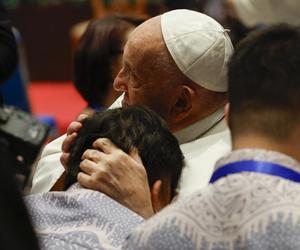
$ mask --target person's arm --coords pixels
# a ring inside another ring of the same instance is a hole
[[[54,191],[62,191],[54,188],[61,187],[60,183],[64,181],[62,176],[67,166],[67,162],[70,148],[76,136],[76,132],[78,132],[81,126],[80,122],[81,118],[80,115],[77,120],[78,122],[72,122],[69,127],[66,134],[53,141],[46,146],[43,151],[40,159],[38,162],[33,178],[32,185],[31,194],[47,192],[51,190]],[[111,106],[110,108],[116,108],[121,107],[121,102],[123,98],[122,94]]]
[[[81,121],[87,117],[83,115],[79,115],[77,119],[69,125],[68,129],[66,134],[47,144],[45,148],[42,153],[41,158],[39,161],[34,174],[32,184],[31,194],[41,193],[50,191],[62,191],[63,189],[64,177],[65,169],[67,166],[67,161],[69,154],[70,148],[72,144],[76,137],[77,133],[82,126]]]
[[[33,176],[31,194],[43,193],[51,190],[51,189],[59,179],[64,172],[64,168],[60,162],[60,157],[62,153],[61,148],[62,143],[67,135],[64,135],[46,145],[41,155],[41,157],[38,163]]]
[[[93,145],[94,149],[90,149],[86,150],[82,157],[83,161],[81,162],[80,167],[83,171],[78,174],[78,180],[81,185],[87,188],[95,190],[104,193],[123,205],[132,210],[146,219],[150,217],[154,214],[152,206],[150,190],[147,179],[147,173],[137,152],[132,150],[129,155],[125,153],[114,145],[110,140],[101,138],[96,140]]]

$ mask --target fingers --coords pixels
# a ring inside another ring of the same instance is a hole
[[[93,146],[94,148],[102,151],[106,154],[112,154],[113,152],[114,151],[119,150],[109,139],[105,138],[100,138],[95,141],[94,140]]]
[[[100,164],[99,163],[102,159],[104,154],[101,152],[97,150],[93,149],[87,149],[83,154],[81,159],[83,160],[80,164],[79,166],[85,173],[90,174],[90,175],[94,173],[99,172],[104,169],[104,163]]]
[[[87,159],[91,160],[95,162],[99,162],[103,153],[95,149],[86,149],[81,158],[82,160]]]
[[[70,135],[75,132],[78,132],[82,126],[82,122],[88,117],[86,114],[80,114],[76,119],[75,121],[71,122],[68,128],[67,129],[67,135]]]
[[[90,160],[86,159],[84,159],[80,164],[79,166],[81,170],[85,172],[86,174],[91,175],[94,173],[99,172],[101,168],[94,162]]]
[[[89,116],[85,114],[80,114],[76,119],[76,121],[82,123],[83,121],[84,120]]]
[[[70,135],[75,132],[78,132],[82,126],[82,123],[76,121],[72,121],[74,122],[71,122],[67,129],[67,135]]]
[[[90,189],[94,188],[94,187],[91,177],[85,173],[81,172],[79,172],[77,176],[77,179],[81,186],[85,187],[86,188]]]
[[[118,196],[120,192],[118,188],[118,186],[114,180],[114,178],[103,169],[101,172],[98,167],[98,171],[94,172],[95,171],[94,166],[89,165],[93,170],[92,169],[92,173],[79,172],[77,176],[77,179],[81,186],[97,191],[104,193],[113,198],[114,197]]]
[[[67,135],[65,139],[62,144],[62,151],[65,153],[69,153],[72,145],[76,139],[77,135],[77,133],[73,132],[75,133],[70,134],[72,135]]]
[[[82,121],[87,118],[87,115],[83,114],[82,114],[77,117],[76,121],[72,122],[69,126],[67,130],[67,135],[62,144],[62,146],[61,148],[63,153],[60,158],[60,160],[64,168],[67,170],[67,166],[70,154],[69,155],[71,147],[76,139],[78,131],[81,129],[82,125]]]
[[[62,146],[61,148],[63,153],[62,154],[60,158],[61,163],[66,170],[67,170],[68,166],[68,159],[69,161],[71,147],[75,141],[77,136],[77,133],[74,133],[70,135],[67,135],[62,144]]]
[[[134,161],[139,164],[144,168],[143,165],[142,161],[136,148],[131,149],[129,153],[129,155],[124,152],[120,149],[115,146],[109,139],[105,138],[99,138],[93,143],[93,147],[96,149],[103,151],[103,153],[107,155],[111,155],[115,160],[115,163],[125,162],[131,165],[131,162]],[[106,156],[101,156],[104,157]]]
[[[68,162],[70,155],[70,153],[63,153],[60,158],[60,161],[63,166],[67,172],[68,169]]]

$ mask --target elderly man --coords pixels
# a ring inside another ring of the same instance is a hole
[[[186,160],[187,166],[181,178],[180,189],[182,195],[188,194],[207,185],[212,173],[214,164],[217,159],[229,151],[229,135],[224,120],[223,108],[227,99],[226,93],[227,89],[227,72],[226,65],[233,51],[232,45],[226,30],[213,19],[203,14],[187,10],[175,10],[153,18],[140,25],[130,36],[124,50],[123,67],[115,80],[114,87],[119,91],[124,92],[122,106],[137,104],[147,105],[165,119],[169,127],[179,141]],[[61,144],[65,136],[48,145],[43,154],[33,180],[33,193],[49,191],[65,170],[59,162]],[[76,134],[69,133],[65,141],[71,141]]]
[[[277,26],[251,35],[238,46],[229,67],[229,95],[228,118],[232,136],[233,152],[219,160],[211,180],[211,185],[192,195],[175,203],[150,219],[133,232],[125,244],[124,249],[204,249],[249,250],[272,249],[284,250],[291,249],[300,249],[300,201],[299,197],[300,187],[300,115],[299,111],[300,99],[300,29],[286,26]]]

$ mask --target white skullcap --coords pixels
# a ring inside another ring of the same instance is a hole
[[[194,11],[181,9],[164,13],[161,17],[161,27],[164,40],[167,47],[172,57],[182,73],[183,73],[194,82],[203,87],[209,90],[217,92],[227,92],[227,64],[233,52],[233,47],[226,30],[216,21],[207,15]]]

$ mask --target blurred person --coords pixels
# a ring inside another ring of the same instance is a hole
[[[124,0],[90,0],[90,3],[93,14],[91,19],[99,19],[104,18],[108,16],[119,14],[134,17],[140,17],[144,19],[149,16],[147,14],[148,7],[147,0],[137,0],[133,1],[129,0],[130,1]],[[76,48],[79,40],[82,36],[86,29],[90,21],[84,21],[74,25],[71,29],[70,34],[71,38],[72,48]]]
[[[241,21],[246,27],[251,28],[260,25],[270,25],[282,23],[285,23],[293,25],[300,25],[300,4],[298,0],[283,0],[285,1],[277,0],[225,0],[226,5],[229,16],[236,19]]]
[[[138,227],[128,238],[122,249],[202,249],[251,250],[266,249],[291,250],[300,249],[300,201],[299,197],[300,187],[300,121],[299,117],[300,93],[300,29],[286,25],[279,25],[255,32],[249,36],[238,45],[229,65],[229,104],[226,109],[227,117],[232,137],[233,151],[218,161],[209,186],[185,198],[174,203]],[[110,164],[113,169],[113,158],[116,165],[120,164],[113,155],[125,162],[127,156],[116,151],[114,147],[106,146],[105,150],[111,158],[102,157],[101,167],[105,162]],[[123,164],[124,173],[129,165]],[[132,176],[135,168],[130,167]],[[110,162],[105,161],[110,158]]]
[[[77,249],[78,247],[86,249],[110,249],[114,247],[118,248],[130,232],[143,221],[143,218],[102,193],[83,188],[77,183],[77,175],[80,170],[81,157],[86,149],[93,148],[93,142],[99,137],[105,137],[110,139],[119,147],[126,152],[134,151],[139,154],[147,175],[145,181],[149,183],[152,203],[153,210],[157,212],[169,203],[174,196],[184,162],[182,153],[176,139],[168,129],[164,121],[149,109],[131,106],[133,107],[114,109],[95,113],[92,117],[85,120],[73,146],[71,152],[68,171],[65,181],[65,192],[50,192],[28,196],[26,200],[43,249]],[[94,159],[93,154],[89,154],[88,158]]]
[[[8,143],[1,134],[0,139],[0,167],[1,171],[0,182],[1,203],[0,208],[0,249],[5,250],[35,250],[39,249],[38,242],[36,238],[24,203],[14,175],[15,165],[17,164],[16,157],[9,148]],[[0,3],[0,84],[7,80],[14,71],[18,62],[17,48],[15,39],[11,29],[11,24],[1,2]],[[1,100],[1,105],[3,104]]]
[[[147,0],[134,0],[136,1],[128,0],[91,0],[91,3],[93,11],[94,17],[102,17],[108,15],[117,13],[121,13],[134,16],[138,16],[145,15],[147,11]]]
[[[124,107],[137,104],[146,105],[158,113],[166,122],[178,140],[185,157],[187,167],[184,169],[180,183],[180,195],[186,195],[207,185],[212,174],[215,161],[230,150],[229,133],[225,123],[223,109],[227,99],[227,63],[233,51],[232,45],[226,30],[221,25],[211,18],[198,12],[187,10],[174,10],[148,20],[136,28],[131,34],[125,46],[122,68],[114,82],[114,87],[117,91],[124,92],[123,96],[116,101],[113,107],[120,105]],[[78,123],[74,123],[68,128],[67,137],[63,136],[49,144],[43,153],[34,177],[32,193],[49,191],[65,171],[59,160],[61,153],[61,145],[64,140],[63,149],[66,153],[62,155],[62,163],[66,163],[68,156],[67,152],[72,141],[76,136],[76,132],[82,126]],[[84,187],[90,181],[89,176],[79,180]]]
[[[39,248],[38,242],[31,224],[31,220],[29,216],[20,191],[15,175],[14,167],[18,164],[16,161],[15,156],[7,146],[1,136],[0,141],[0,167],[1,171],[0,182],[1,203],[0,208],[0,250],[38,250]]]
[[[74,83],[76,88],[81,95],[87,102],[88,106],[84,113],[91,114],[95,110],[101,110],[110,106],[121,94],[114,90],[112,85],[115,78],[122,66],[122,57],[125,44],[130,33],[137,26],[145,20],[141,19],[117,15],[113,16],[108,16],[100,19],[92,20],[89,24],[74,53]]]

